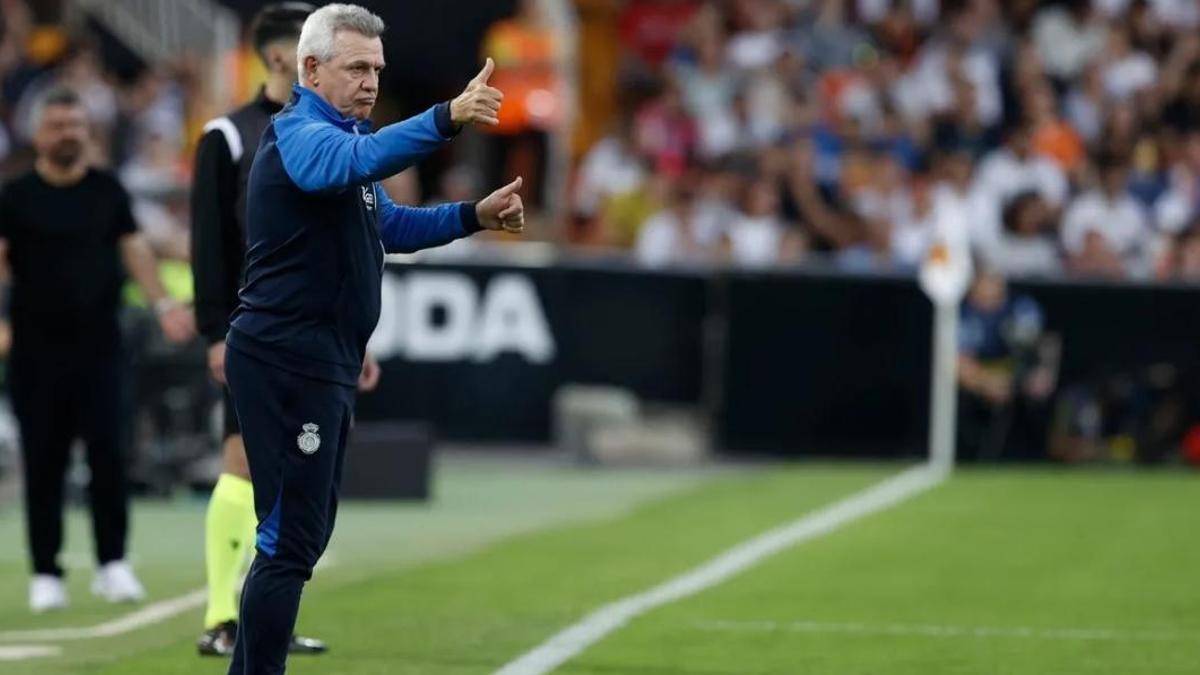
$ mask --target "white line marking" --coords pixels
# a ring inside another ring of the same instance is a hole
[[[720,584],[767,558],[795,545],[822,536],[858,519],[890,508],[941,483],[948,474],[946,470],[927,465],[921,465],[890,478],[867,489],[740,544],[695,568],[644,592],[620,599],[602,607],[495,672],[495,675],[546,675],[641,614]]]
[[[1155,642],[1191,641],[1200,639],[1200,635],[1167,630],[1135,630],[1108,628],[999,627],[893,623],[875,624],[856,622],[828,622],[803,620],[788,622],[762,621],[712,621],[695,623],[695,627],[700,630],[718,632],[783,632],[813,634],[843,634],[873,636],[908,636],[942,638],[1006,638],[1063,641],[1110,641]]]
[[[206,589],[198,589],[183,595],[148,605],[117,619],[89,627],[72,627],[36,630],[0,631],[0,640],[9,641],[69,641],[111,637],[135,631],[166,620],[190,610],[204,605],[207,597]]]
[[[185,612],[204,605],[207,600],[207,592],[205,588],[200,588],[179,596],[147,605],[116,619],[90,627],[69,627],[35,630],[0,631],[0,642],[15,641],[68,641],[104,638],[125,634],[165,621]],[[321,570],[336,566],[338,561],[331,554],[320,559],[314,569]]]
[[[58,647],[51,646],[35,645],[26,646],[18,645],[0,647],[0,662],[7,661],[18,661],[36,658],[51,657],[61,655],[62,649]]]

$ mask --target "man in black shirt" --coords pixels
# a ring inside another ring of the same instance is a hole
[[[316,8],[304,2],[284,2],[266,6],[252,21],[250,32],[254,48],[269,72],[267,82],[252,102],[206,124],[197,151],[192,194],[192,257],[197,319],[200,332],[208,343],[209,374],[224,386],[225,341],[230,316],[237,306],[245,255],[246,188],[249,171],[263,131],[292,95],[291,87],[297,81],[296,44],[305,18]],[[241,430],[233,406],[225,392],[222,470],[210,499],[205,524],[206,575],[209,596],[204,621],[205,631],[196,643],[201,656],[230,656],[235,643],[238,617],[237,588],[248,556],[253,551],[257,521]],[[293,636],[291,653],[322,653],[327,649],[321,641]],[[377,363],[370,361],[360,385],[373,388],[379,373]]]
[[[67,596],[57,558],[62,543],[63,487],[72,441],[79,436],[86,442],[91,478],[89,489],[98,571],[91,590],[112,602],[141,600],[145,593],[125,558],[128,507],[120,440],[122,413],[119,402],[123,373],[118,315],[120,295],[127,270],[142,287],[158,315],[164,335],[174,343],[189,340],[195,332],[190,311],[167,298],[158,278],[156,260],[148,243],[137,231],[127,194],[113,174],[90,167],[86,156],[88,121],[79,97],[68,89],[54,89],[41,100],[34,115],[36,169],[8,183],[0,194],[0,266],[10,267],[12,285],[10,310],[13,338],[10,357],[11,395],[22,438],[27,529],[34,576],[30,588],[30,607],[35,613],[67,606]]]

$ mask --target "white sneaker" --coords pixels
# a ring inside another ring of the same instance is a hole
[[[145,596],[145,591],[129,563],[124,560],[118,560],[106,564],[98,570],[91,587],[92,593],[104,598],[110,603],[135,602],[143,600]]]
[[[35,575],[30,582],[29,604],[32,612],[38,614],[53,610],[65,609],[69,603],[66,587],[62,579],[56,576],[48,575]]]

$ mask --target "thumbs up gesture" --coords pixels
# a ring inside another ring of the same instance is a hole
[[[525,216],[523,204],[519,191],[523,183],[522,177],[518,177],[511,183],[497,190],[487,197],[476,204],[476,213],[481,226],[490,230],[503,230],[507,232],[516,234],[522,232],[525,224]]]
[[[472,123],[489,126],[499,125],[498,115],[504,94],[499,90],[488,85],[488,81],[494,71],[495,65],[492,59],[488,58],[483,68],[468,84],[462,93],[450,102],[451,122],[460,126]]]

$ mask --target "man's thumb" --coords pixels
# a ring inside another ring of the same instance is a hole
[[[523,177],[517,177],[514,181],[498,190],[498,195],[505,197],[512,195],[521,189],[523,182]]]
[[[487,84],[489,79],[493,72],[495,65],[492,58],[488,57],[482,69],[471,82],[473,84]]]

